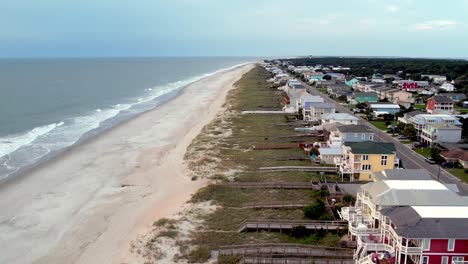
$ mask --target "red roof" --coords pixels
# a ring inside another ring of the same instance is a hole
[[[447,151],[443,151],[440,155],[446,159],[456,159],[464,161],[468,161],[468,151],[461,149],[462,148],[459,148],[455,149]]]

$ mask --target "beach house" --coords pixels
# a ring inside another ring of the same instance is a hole
[[[444,82],[439,88],[441,90],[443,90],[448,92],[452,92],[456,89],[455,88],[453,84],[448,82]]]
[[[393,169],[398,166],[399,160],[396,156],[396,149],[393,143],[365,141],[363,142],[359,142],[345,143],[343,146],[343,157],[335,159],[335,165],[337,166],[342,177],[349,177],[351,181],[359,180],[360,181],[373,181],[373,172],[381,171],[387,169]]]
[[[369,264],[374,263],[425,264],[462,264],[468,257],[468,212],[468,200],[461,197],[448,186],[432,179],[431,175],[423,170],[410,170],[387,170],[380,172],[376,172],[374,177],[376,181],[363,185],[357,195],[355,205],[348,207],[343,207],[340,212],[341,219],[348,221],[348,229],[352,240],[356,241],[357,245],[354,256],[355,263]]]
[[[434,96],[430,98],[429,98],[427,102],[427,112],[431,114],[452,114],[454,111],[454,102],[449,98],[445,96]]]
[[[350,114],[344,113],[335,113],[331,114],[326,114],[322,115],[321,120],[322,125],[326,124],[335,123],[340,123],[346,125],[357,125],[359,119],[356,117]]]
[[[303,120],[308,121],[316,121],[320,120],[322,115],[327,114],[331,114],[335,113],[335,104],[330,103],[316,102],[306,102],[304,107],[303,110]]]
[[[338,126],[331,130],[329,134],[327,143],[331,147],[342,147],[342,144],[346,143],[353,142],[374,141],[375,134],[372,129],[364,125],[341,125],[343,126]]]
[[[420,136],[421,143],[422,142],[432,146],[437,143],[457,143],[461,141],[462,128],[449,124],[430,124],[423,127]]]
[[[376,92],[355,92],[354,95],[353,100],[350,102],[353,104],[369,102],[378,102],[378,96]]]
[[[373,115],[377,117],[377,116],[387,114],[395,114],[399,112],[401,108],[400,107],[398,104],[388,103],[371,103],[369,108],[373,110]]]

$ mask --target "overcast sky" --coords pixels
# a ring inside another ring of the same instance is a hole
[[[468,0],[329,0],[116,0],[0,0],[0,57],[70,57],[159,56],[269,56],[324,55],[441,57],[468,57]]]

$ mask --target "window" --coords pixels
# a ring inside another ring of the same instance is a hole
[[[458,264],[462,264],[464,261],[464,257],[452,257],[452,263],[456,264],[460,263]]]
[[[430,239],[424,239],[423,242],[423,250],[430,250]]]
[[[366,139],[366,134],[362,133],[364,134],[361,134],[361,138],[364,139]]]
[[[363,165],[362,164],[362,169],[363,171],[367,171],[371,170],[371,165],[367,164]]]
[[[455,243],[455,239],[449,239],[448,242],[448,251],[454,251]]]
[[[382,166],[386,166],[387,165],[387,161],[388,157],[387,155],[382,155],[381,158],[381,164]]]
[[[367,161],[369,158],[369,156],[367,155],[362,155],[362,160],[363,160]]]
[[[429,264],[429,257],[427,256],[423,256],[423,259],[422,263],[425,264]]]
[[[448,264],[448,256],[442,256],[442,260],[441,264]]]
[[[370,139],[372,142],[373,138],[373,135],[370,135],[369,137],[369,141]]]

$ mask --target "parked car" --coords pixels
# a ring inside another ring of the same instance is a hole
[[[409,138],[403,135],[399,135],[398,138],[399,139],[407,139]]]
[[[426,158],[425,161],[430,164],[436,164],[436,161],[434,159],[430,158]]]
[[[444,162],[440,165],[444,168],[455,168],[456,166],[456,164],[454,163],[448,162]]]

